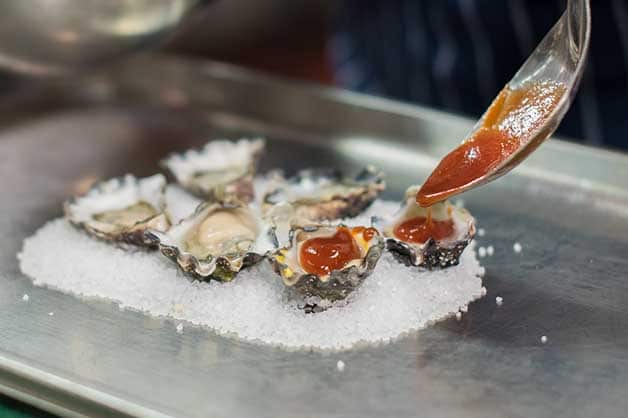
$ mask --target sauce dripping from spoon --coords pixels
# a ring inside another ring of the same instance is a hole
[[[504,88],[495,99],[483,117],[481,125],[459,146],[444,157],[417,193],[416,200],[421,207],[428,207],[459,192],[461,188],[477,182],[500,165],[534,137],[553,112],[566,90],[565,84],[553,82],[534,83],[517,89]]]

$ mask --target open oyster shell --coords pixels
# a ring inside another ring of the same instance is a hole
[[[249,202],[254,198],[253,181],[257,160],[265,146],[265,141],[261,139],[242,139],[238,141],[218,140],[209,142],[201,150],[189,150],[181,154],[174,154],[162,161],[162,165],[171,173],[178,183],[191,193],[206,200],[218,201],[232,198],[234,197],[244,202]]]
[[[429,208],[421,208],[414,199],[420,186],[412,186],[405,192],[405,200],[399,212],[390,220],[375,219],[375,224],[386,238],[386,246],[397,259],[408,265],[420,266],[428,268],[441,267],[446,267],[458,264],[460,256],[475,234],[475,220],[466,209],[457,207],[446,201],[438,203]],[[438,222],[448,222],[452,229],[451,235],[438,239],[430,238],[423,242],[410,242],[401,238],[398,234],[397,227],[407,221],[417,218],[429,219]]]
[[[263,211],[265,215],[275,204],[288,203],[294,207],[296,219],[317,222],[324,220],[331,220],[355,216],[362,212],[386,188],[382,172],[368,166],[354,178],[344,178],[337,170],[326,170],[320,169],[302,170],[294,177],[278,183],[266,193],[263,199]]]
[[[72,224],[101,239],[143,246],[155,246],[156,242],[147,234],[147,230],[166,231],[170,226],[170,222],[164,210],[164,189],[166,185],[166,181],[163,175],[159,174],[150,177],[139,179],[131,175],[113,179],[96,184],[84,196],[76,197],[65,203],[64,208],[65,216]]]
[[[290,242],[288,246],[279,249],[270,254],[270,259],[274,269],[282,278],[284,284],[305,299],[314,297],[332,301],[344,299],[361,284],[366,277],[373,271],[380,257],[384,247],[384,241],[377,231],[372,228],[358,227],[349,228],[342,225],[335,226],[313,225],[293,228],[290,233]],[[307,261],[303,259],[303,245],[307,246],[313,239],[334,237],[339,231],[348,232],[359,249],[359,257],[349,260],[341,269],[334,269],[326,274],[319,274],[306,271],[310,267],[306,267]],[[373,235],[369,237],[363,233],[369,229]]]
[[[241,269],[261,261],[265,254],[273,248],[272,242],[268,236],[268,230],[257,215],[247,206],[239,201],[215,203],[203,203],[196,209],[195,213],[169,229],[166,233],[153,232],[151,237],[159,243],[160,252],[175,262],[184,272],[197,279],[204,281],[212,279],[220,281],[231,281]]]

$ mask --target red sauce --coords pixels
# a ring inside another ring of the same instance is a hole
[[[375,228],[359,227],[355,227],[351,230],[355,233],[362,233],[362,236],[365,241],[370,241],[374,236],[378,234],[378,232]]]
[[[356,227],[351,230],[345,227],[340,227],[332,237],[325,237],[313,238],[308,240],[302,244],[299,255],[301,266],[307,273],[320,275],[329,275],[332,271],[342,269],[351,261],[362,257],[361,250],[352,233],[353,232],[362,233],[364,239],[368,241],[374,237],[378,232],[373,228]]]
[[[438,241],[446,238],[450,236],[454,233],[454,225],[451,219],[443,221],[433,220],[429,211],[427,217],[418,217],[409,219],[400,224],[395,227],[393,232],[395,236],[401,240],[408,242],[421,244],[426,242],[431,238]]]
[[[484,116],[482,124],[474,133],[457,148],[444,157],[417,194],[416,201],[420,206],[427,207],[445,199],[463,187],[473,183],[502,163],[524,144],[534,137],[538,129],[552,113],[565,91],[565,85],[547,82],[534,84],[514,91],[505,87],[491,105]]]

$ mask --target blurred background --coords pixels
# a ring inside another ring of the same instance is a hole
[[[262,2],[243,0],[224,0],[210,3],[164,46],[169,51],[200,56],[250,67],[282,76],[331,85],[427,106],[471,117],[478,117],[560,16],[566,5],[565,0],[298,0],[269,0]],[[593,25],[591,55],[578,97],[558,132],[561,136],[592,145],[627,149],[628,119],[628,0],[593,0],[592,5]]]
[[[111,48],[111,53],[161,41],[160,48],[165,51],[237,64],[285,77],[330,85],[431,107],[475,118],[480,115],[564,11],[567,0],[144,0],[82,0],[26,0],[3,3],[0,12],[1,68],[8,65],[34,73],[46,73],[37,65],[87,61]],[[628,124],[625,112],[628,106],[628,0],[593,0],[592,5],[593,26],[591,54],[577,99],[559,129],[558,135],[591,145],[627,149]],[[181,25],[164,42],[160,36],[176,25],[188,9],[198,4]],[[7,75],[0,86],[10,89],[14,79]],[[151,29],[150,25],[164,27],[164,31]],[[105,37],[114,35],[117,45]],[[27,59],[23,62],[14,60],[14,56]],[[32,67],[33,56],[40,60]]]

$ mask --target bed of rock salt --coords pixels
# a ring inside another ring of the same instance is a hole
[[[120,306],[159,316],[166,316],[207,327],[219,334],[233,336],[252,342],[281,346],[286,348],[347,349],[358,343],[376,343],[392,340],[404,334],[424,327],[435,321],[454,315],[470,302],[481,297],[483,269],[477,260],[472,243],[463,254],[460,264],[451,268],[429,272],[400,264],[386,251],[373,272],[343,306],[335,306],[321,313],[307,314],[287,299],[283,284],[266,261],[243,272],[231,283],[209,283],[193,282],[176,269],[174,264],[156,252],[138,251],[129,252],[93,238],[69,225],[63,218],[49,222],[24,242],[23,250],[18,256],[22,272],[31,278],[36,285],[45,286],[79,296],[104,298],[116,301]],[[365,222],[374,213],[392,212],[398,207],[397,203],[378,201],[362,216],[347,223],[354,224]]]

